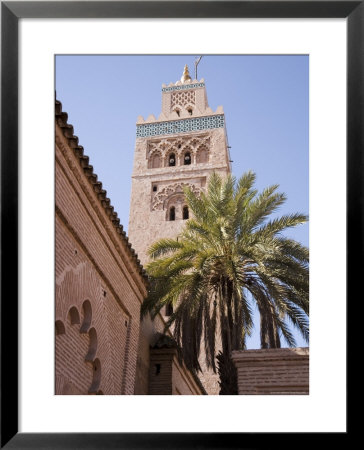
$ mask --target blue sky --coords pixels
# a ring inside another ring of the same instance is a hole
[[[286,194],[287,202],[281,207],[277,214],[300,212],[309,214],[309,127],[309,84],[309,56],[299,55],[204,55],[198,67],[198,79],[204,78],[210,107],[214,110],[221,104],[224,108],[233,174],[238,177],[251,168],[257,175],[256,187],[260,190],[272,184],[279,184],[279,191]],[[135,56],[106,55],[74,56],[61,55],[56,57],[56,92],[82,146],[110,199],[125,229],[128,224],[131,182],[137,116],[141,115],[146,118],[153,113],[157,118],[161,110],[161,85],[179,80],[187,63],[194,79],[194,60],[197,55]],[[291,237],[308,246],[308,223],[286,233]],[[251,348],[259,348],[259,343],[255,334],[247,345]],[[307,346],[305,342],[296,335],[297,346]]]

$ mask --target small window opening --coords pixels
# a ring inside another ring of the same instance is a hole
[[[183,209],[183,220],[187,220],[189,217],[189,211],[188,206],[184,206]]]
[[[166,305],[165,314],[167,316],[172,316],[173,312],[173,305],[170,303]]]
[[[192,112],[192,108],[188,108],[187,110],[190,116],[191,115],[192,117],[193,110]]]
[[[155,364],[155,370],[156,368],[155,373],[155,375],[159,375],[161,370],[161,364]]]
[[[176,112],[179,117],[180,115],[180,111],[181,110],[177,109],[174,111]]]
[[[175,162],[176,162],[174,153],[172,153],[171,155],[170,153],[169,160],[169,166],[175,166]]]
[[[175,207],[172,206],[170,209],[169,214],[169,219],[170,221],[174,221],[175,219]]]
[[[157,191],[157,187],[155,184],[153,187],[153,192],[156,192]]]
[[[185,154],[184,157],[184,165],[190,165],[191,163],[191,156],[189,152]]]

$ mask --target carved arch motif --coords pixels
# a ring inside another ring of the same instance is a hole
[[[102,292],[102,285],[98,276],[92,266],[82,261],[77,267],[67,267],[56,279],[56,315],[55,319],[56,337],[56,380],[60,380],[56,387],[56,394],[63,394],[64,388],[69,382],[76,389],[78,394],[87,394],[94,380],[93,365],[95,358],[99,358],[103,375],[100,379],[99,389],[106,393],[115,391],[114,381],[108,375],[116,369],[116,365],[125,357],[126,342],[120,351],[119,360],[115,362],[112,355],[109,351],[110,336],[107,325],[109,320],[105,312],[105,302]],[[69,364],[73,365],[84,374],[84,378],[72,379],[71,372],[67,371],[61,357],[68,353],[70,360]],[[76,354],[73,350],[73,344],[79,350]],[[121,375],[118,379],[120,383],[124,380]]]
[[[160,151],[156,150],[151,155],[149,159],[149,168],[158,168],[162,167],[162,155]]]
[[[196,162],[197,164],[206,163],[209,161],[209,150],[207,146],[203,144],[199,146],[196,152]]]
[[[174,138],[167,138],[148,141],[147,158],[147,162],[148,168],[168,167],[169,163],[168,159],[170,154],[173,153],[176,159],[176,165],[184,165],[184,161],[183,156],[186,152],[190,152],[191,158],[191,164],[197,163],[197,158],[199,162],[208,162],[210,146],[210,136],[205,133],[200,135],[190,136],[181,136]]]
[[[167,186],[163,188],[152,197],[152,210],[156,211],[159,210],[164,210],[171,206],[171,200],[173,197],[176,201],[179,198],[184,199],[183,188],[188,186],[194,193],[200,195],[201,189],[193,184],[189,183],[176,183]]]
[[[91,323],[92,319],[92,310],[90,301],[86,300],[83,304],[83,323],[80,325],[80,314],[76,306],[72,306],[67,313],[67,320],[66,325],[60,320],[56,320],[55,324],[56,332],[56,351],[68,352],[73,350],[69,348],[70,343],[67,334],[73,334],[72,345],[75,341],[75,338],[78,336],[77,340],[80,340],[79,348],[82,348],[82,335],[86,332],[82,330],[86,322]],[[96,358],[98,343],[96,330],[93,326],[88,332],[87,349],[82,361],[79,361],[80,364],[86,364],[83,370],[91,370],[91,382],[88,391],[90,393],[96,392],[100,384],[101,378],[101,365],[100,360]],[[62,375],[63,381],[56,391],[56,394],[70,395],[77,394],[83,394],[73,384],[71,380],[67,380]],[[86,366],[91,362],[91,367]],[[74,334],[75,330],[77,334]]]

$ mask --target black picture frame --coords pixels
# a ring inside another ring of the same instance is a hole
[[[18,433],[18,327],[17,323],[18,307],[18,156],[18,23],[21,18],[234,18],[347,18],[347,259],[347,301],[362,290],[359,284],[363,273],[363,195],[364,103],[364,1],[332,0],[237,1],[190,1],[187,9],[184,1],[100,1],[84,2],[10,1],[1,2],[1,259],[1,448],[14,449],[82,449],[109,449],[170,448],[176,449],[193,448],[199,449],[252,448],[271,448],[272,444],[285,448],[306,445],[311,433],[305,433],[298,439],[290,434],[254,433],[58,433]],[[337,433],[335,440],[337,444],[349,437],[349,427],[346,433]],[[321,440],[316,432],[314,437],[316,445]]]

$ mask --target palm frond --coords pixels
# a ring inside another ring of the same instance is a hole
[[[197,195],[189,188],[184,188],[184,193],[191,215],[177,239],[163,239],[153,244],[149,250],[150,262],[146,267],[151,286],[147,297],[142,306],[142,314],[150,313],[153,317],[167,304],[173,304],[173,313],[168,319],[166,326],[170,328],[182,352],[186,365],[194,370],[201,370],[199,359],[202,347],[207,366],[216,371],[216,354],[221,349],[223,360],[234,349],[246,349],[246,340],[254,328],[252,308],[257,305],[260,315],[261,348],[280,347],[282,338],[290,345],[295,345],[295,340],[288,323],[298,330],[304,338],[308,340],[309,280],[309,250],[299,243],[282,235],[285,230],[306,222],[309,217],[298,213],[268,219],[286,199],[285,195],[278,192],[278,185],[269,186],[260,193],[253,187],[256,177],[253,172],[247,172],[238,180],[231,176],[222,178],[216,172],[210,176],[207,190]]]

